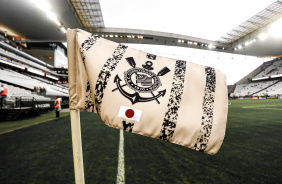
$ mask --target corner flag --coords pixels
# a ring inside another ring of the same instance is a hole
[[[210,154],[216,154],[220,148],[224,138],[226,126],[228,106],[226,78],[222,72],[210,67],[198,65],[187,61],[170,59],[143,52],[118,43],[113,42],[81,30],[69,30],[67,32],[68,49],[70,109],[75,110],[96,112],[103,122],[109,126],[158,139],[181,145],[192,149]]]

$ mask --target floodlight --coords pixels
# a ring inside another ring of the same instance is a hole
[[[49,17],[51,20],[56,21],[57,19],[57,17],[53,12],[49,11],[46,13],[47,17]]]
[[[54,21],[56,22],[55,23],[59,26],[61,26],[61,24],[58,19]]]
[[[66,33],[66,31],[65,27],[61,27],[61,31],[64,33]]]
[[[267,35],[266,33],[262,33],[259,35],[259,39],[262,40],[266,39]]]
[[[37,7],[43,11],[49,11],[50,7],[50,5],[45,1],[47,0],[29,0],[37,6]]]
[[[281,32],[282,30],[282,19],[278,19],[280,20],[275,21],[270,27],[269,29],[270,33],[272,36],[276,36],[277,37],[282,36]]]

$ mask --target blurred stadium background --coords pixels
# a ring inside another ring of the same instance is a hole
[[[156,54],[212,66],[226,72],[228,84],[229,109],[226,136],[221,149],[217,155],[213,156],[203,154],[175,145],[125,132],[125,183],[273,183],[282,183],[282,146],[280,142],[282,129],[282,0],[260,2],[251,0],[228,3],[220,0],[195,2],[189,1],[172,2],[168,1],[145,2],[115,1],[80,0],[0,0],[0,84],[8,88],[8,97],[1,96],[0,113],[0,183],[74,183],[70,122],[68,108],[68,74],[67,49],[65,33],[67,28],[80,28],[105,38]],[[119,131],[102,124],[96,114],[81,112],[84,163],[86,183],[116,183],[119,139]],[[57,95],[61,100],[62,109],[60,118],[55,118],[54,102]],[[200,29],[185,33],[172,30],[172,28],[182,30],[198,28]],[[219,13],[217,18],[209,12],[202,17],[207,9]],[[187,10],[188,18],[180,13]],[[142,12],[151,15],[143,17]],[[209,35],[210,31],[219,35]],[[230,28],[230,22],[236,25]],[[203,18],[207,23],[200,23]],[[192,16],[195,20],[189,23]],[[159,23],[155,21],[157,16]]]

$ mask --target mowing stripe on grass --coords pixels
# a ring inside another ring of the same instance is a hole
[[[256,109],[261,109],[274,110],[282,110],[282,109],[274,108],[268,108],[254,107],[241,107],[243,108]]]
[[[69,112],[64,112],[60,113],[61,118],[56,118],[53,112],[48,113],[42,114],[40,116],[27,118],[25,119],[20,119],[18,120],[1,122],[0,125],[0,134],[3,134],[13,132],[13,131],[25,128],[43,123],[54,120],[59,120],[59,119],[64,117],[69,116]]]
[[[119,148],[118,165],[117,182],[115,183],[120,184],[125,184],[125,177],[124,160],[124,141],[123,130],[120,130],[120,135]]]
[[[38,124],[53,120],[54,119],[56,118],[50,118],[45,120],[37,122],[36,122],[32,124],[26,125],[22,125],[17,127],[13,129],[11,129],[4,131],[0,131],[0,134],[3,134],[13,132],[13,131],[29,127],[34,125],[38,125]]]

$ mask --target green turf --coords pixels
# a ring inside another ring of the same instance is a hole
[[[219,183],[282,183],[282,144],[279,142],[282,137],[282,100],[231,100],[231,104],[229,107],[228,121],[225,140],[219,152],[213,156],[198,152],[176,145],[127,133],[125,135],[125,153],[126,179],[128,183]]]
[[[125,176],[127,184],[153,184],[166,183],[170,184],[201,183],[205,184],[232,183],[248,184],[253,183],[265,183],[278,184],[282,183],[282,145],[280,141],[282,137],[282,100],[231,100],[228,117],[226,136],[222,146],[218,153],[212,156],[183,147],[158,140],[125,132]],[[70,124],[69,117],[62,118],[0,135],[0,183],[74,183]],[[85,178],[87,184],[92,183],[116,183],[118,153],[119,131],[109,127],[100,122],[95,114],[83,112],[81,114]]]
[[[55,114],[55,112],[49,112],[47,113],[41,114],[40,116],[36,116],[31,118],[26,118],[23,120],[8,121],[4,122],[0,122],[0,134],[11,132],[15,130],[16,130],[28,127],[34,125],[38,124],[52,120],[56,119]],[[65,117],[69,115],[69,112],[60,112],[60,117]]]

